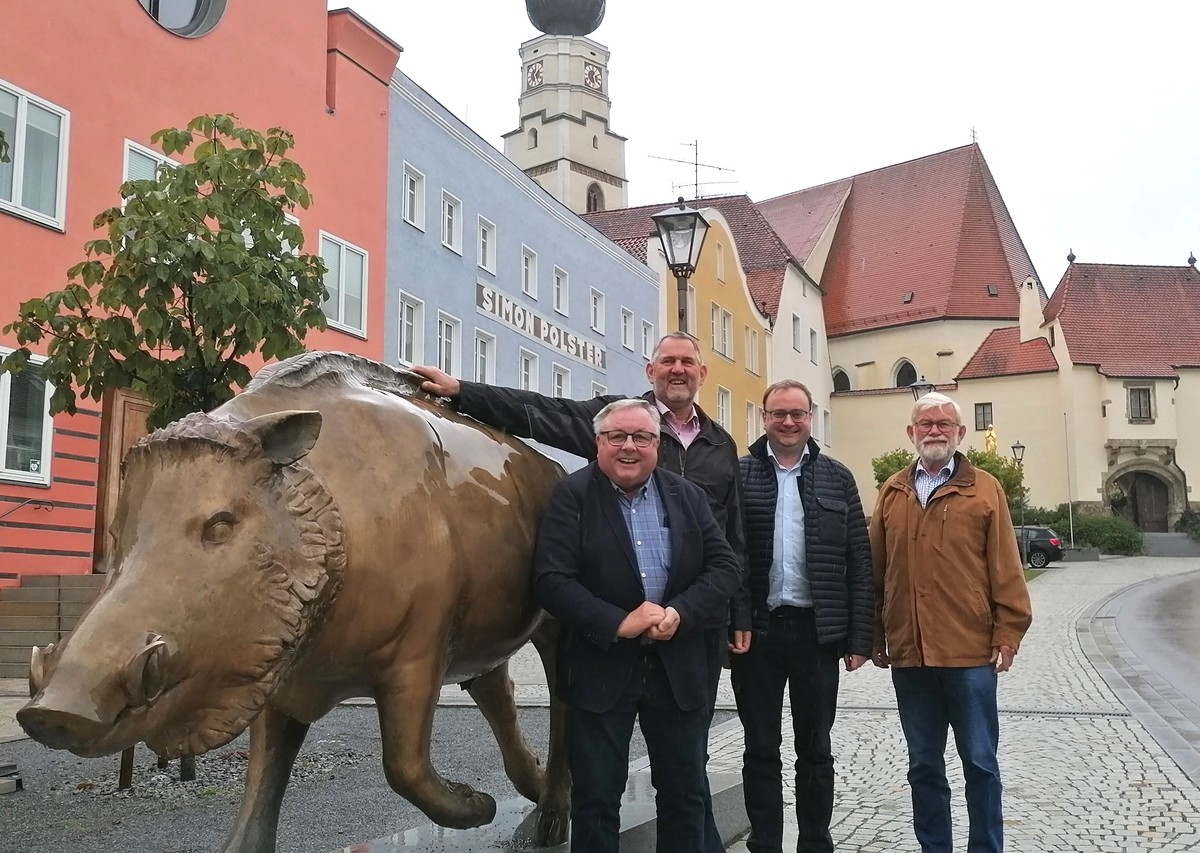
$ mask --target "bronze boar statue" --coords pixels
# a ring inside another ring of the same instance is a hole
[[[491,822],[496,808],[493,797],[439,777],[429,758],[432,720],[442,685],[465,682],[500,743],[506,772],[522,795],[538,803],[531,821],[535,843],[558,844],[566,835],[569,803],[562,707],[552,705],[549,753],[545,769],[520,734],[507,658],[532,638],[553,685],[554,625],[531,600],[531,568],[537,523],[561,468],[521,442],[464,417],[414,389],[420,378],[343,353],[309,353],[263,368],[241,394],[208,414],[192,414],[138,441],[123,460],[121,497],[113,526],[114,561],[105,588],[63,644],[32,652],[29,701],[16,718],[36,741],[88,757],[114,753],[143,741],[161,757],[202,754],[251,729],[244,799],[223,851],[273,851],[280,807],[293,763],[310,725],[348,697],[373,696],[378,707],[385,775],[391,787],[441,826],[467,828]]]

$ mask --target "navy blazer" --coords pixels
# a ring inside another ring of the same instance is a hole
[[[559,647],[556,694],[569,704],[598,714],[611,709],[626,688],[643,645],[640,639],[617,639],[619,624],[646,599],[633,545],[613,484],[594,463],[560,480],[551,495],[539,529],[534,568],[534,598],[564,625]],[[741,579],[740,563],[713,515],[703,489],[677,475],[658,467],[652,476],[662,498],[666,523],[670,530],[671,559],[663,605],[677,609],[681,623],[672,639],[656,643],[676,701],[681,710],[693,710],[707,703],[709,674],[703,627],[720,619]]]

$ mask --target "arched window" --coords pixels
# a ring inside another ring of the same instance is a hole
[[[592,141],[592,145],[594,149],[598,149],[598,136],[594,134]]]
[[[897,366],[895,374],[895,386],[897,388],[910,386],[917,381],[918,376],[916,371],[912,364],[907,360],[903,360]]]
[[[586,212],[593,212],[605,210],[603,193],[597,183],[593,183],[588,186],[586,196]]]
[[[538,132],[536,128],[529,130],[528,137],[528,149],[535,149],[538,145]]]
[[[839,368],[833,372],[833,389],[835,392],[842,391],[851,391],[851,383],[848,374],[843,370]]]
[[[140,4],[155,21],[165,29],[177,35],[192,38],[203,36],[216,27],[224,13],[227,0],[139,0]]]

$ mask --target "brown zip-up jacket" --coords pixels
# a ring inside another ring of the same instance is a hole
[[[1032,621],[1030,600],[1004,492],[996,478],[972,465],[962,454],[956,454],[956,471],[948,482],[936,489],[923,509],[912,484],[916,463],[890,477],[880,489],[869,527],[875,583],[875,649],[885,648],[893,666],[971,667],[989,664],[994,648],[1004,645],[1016,649]]]

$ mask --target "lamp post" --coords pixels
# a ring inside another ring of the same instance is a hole
[[[918,400],[925,395],[932,392],[934,388],[933,383],[927,381],[923,375],[919,379],[913,382],[909,387],[913,395],[914,400]]]
[[[1021,531],[1020,540],[1022,563],[1023,568],[1028,565],[1027,556],[1027,532],[1025,528],[1025,489],[1023,479],[1023,461],[1025,446],[1018,441],[1011,448],[1014,460],[1022,474],[1020,488],[1020,523]]]
[[[687,332],[687,290],[688,280],[695,271],[709,225],[699,211],[688,207],[680,196],[677,206],[652,215],[669,268],[676,277],[679,307],[679,330]]]

